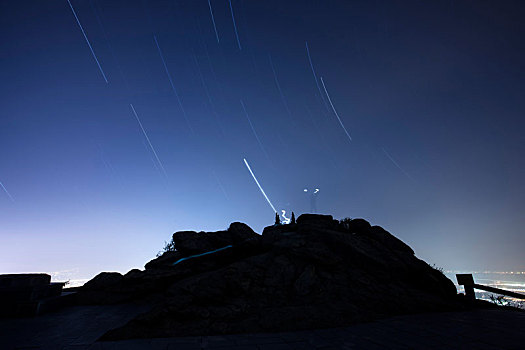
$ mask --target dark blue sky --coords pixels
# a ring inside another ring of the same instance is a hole
[[[317,210],[339,217],[362,217],[389,230],[414,248],[418,257],[447,269],[525,270],[524,168],[525,6],[519,1],[231,1],[239,39],[235,34],[229,0],[210,0],[218,33],[214,29],[207,0],[167,1],[130,1],[70,0],[103,71],[97,64],[68,3],[64,1],[1,2],[0,91],[0,181],[5,188],[0,188],[0,272],[74,271],[73,277],[88,278],[102,270],[126,271],[151,259],[175,230],[223,230],[232,221],[244,221],[258,231],[274,222],[272,211],[245,166],[245,157],[276,209],[298,214],[310,211],[310,198],[302,189],[318,187]],[[134,108],[150,141],[144,135],[130,105]],[[314,78],[307,54],[306,41],[315,72]],[[329,97],[347,133],[330,106]]]

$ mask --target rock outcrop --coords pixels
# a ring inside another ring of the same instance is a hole
[[[175,233],[172,238],[177,250],[183,255],[189,255],[198,254],[221,248],[231,244],[238,244],[250,238],[253,238],[258,236],[249,226],[243,223],[235,222],[230,225],[229,230],[209,233],[205,232],[184,231]]]
[[[177,251],[166,253],[148,263],[144,271],[134,270],[125,275],[98,275],[79,292],[81,302],[98,304],[140,300],[148,300],[154,305],[150,311],[141,315],[122,327],[108,332],[103,338],[108,340],[141,337],[156,337],[274,331],[335,327],[392,315],[442,310],[453,310],[461,307],[454,284],[441,273],[416,257],[410,247],[379,226],[372,226],[363,219],[347,220],[342,224],[327,215],[304,214],[298,217],[296,224],[265,227],[262,235],[258,235],[245,224],[233,223],[228,230],[216,232],[176,232],[173,237]]]

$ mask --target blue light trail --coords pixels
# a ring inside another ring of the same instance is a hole
[[[173,91],[176,97],[178,104],[182,111],[187,124],[192,134],[194,134],[193,128],[192,128],[186,113],[176,89],[173,82],[171,75],[169,71],[163,55],[157,40],[156,36],[154,34],[154,40],[156,44],[167,75]]]
[[[269,55],[268,54],[270,63],[274,77],[275,82],[277,86],[281,99],[286,110],[290,117],[292,117],[292,115],[283,93],[279,82],[277,76],[273,63],[271,55]]]
[[[270,159],[269,156],[261,142],[248,114],[244,104],[242,100],[240,100],[240,102],[246,117],[247,118],[253,133],[262,151],[268,159]]]
[[[173,266],[183,261],[197,257],[198,257],[210,254],[217,252],[233,247],[232,245],[228,245],[228,246],[223,247],[215,250],[206,252],[204,253],[193,255],[179,259],[171,265]]]
[[[14,202],[14,200],[10,193],[8,191],[2,183],[1,181],[0,184],[0,185],[3,189],[12,202]]]
[[[215,33],[217,41],[218,44],[220,40],[219,39],[218,32],[216,26],[215,20],[214,17],[210,0],[208,0],[208,3],[211,17]]]
[[[405,175],[411,180],[414,181],[414,179],[402,168],[401,167],[391,156],[383,147],[382,149],[383,153],[387,156],[396,167]]]
[[[67,0],[76,20],[88,45],[94,58],[103,77],[106,83],[108,83],[108,81],[104,72],[89,41],[85,32],[70,1],[71,0]]]
[[[308,42],[305,42],[307,55],[312,72],[314,79],[316,85],[320,96],[324,106],[328,111],[328,107],[321,91],[320,87],[318,83],[317,77],[309,51]]]
[[[343,124],[332,102],[325,85],[322,76],[320,79],[322,83],[323,87],[329,102],[331,106],[333,111],[337,118],[341,126],[345,132],[351,142],[353,140]]]
[[[237,41],[239,49],[240,50],[242,50],[240,41],[238,33],[235,19],[232,5],[231,0],[229,0],[229,4],[231,12],[232,19],[234,28]]]
[[[168,178],[167,174],[163,165],[160,159],[157,154],[157,153],[152,144],[140,120],[132,104],[130,104],[131,108],[133,112],[147,141],[149,145],[157,160],[157,161],[161,168],[166,178]]]

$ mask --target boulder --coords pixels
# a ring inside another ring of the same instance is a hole
[[[260,236],[254,232],[250,227],[245,224],[239,222],[235,222],[230,225],[228,230],[224,231],[210,232],[211,233],[204,232],[184,231],[173,233],[173,240],[176,250],[184,256],[199,254],[225,247],[225,246],[233,244],[238,244],[248,239]]]
[[[236,242],[240,242],[250,238],[253,238],[258,236],[258,234],[253,231],[249,226],[243,223],[239,222],[235,222],[231,223],[227,231],[231,234],[232,240],[235,240]]]
[[[82,289],[87,290],[98,290],[105,289],[112,286],[117,284],[122,281],[123,275],[117,272],[101,272],[92,279],[83,285]]]
[[[337,226],[338,222],[330,215],[308,214],[303,214],[298,217],[296,221],[298,225],[308,225],[319,226],[329,228]]]
[[[6,274],[0,275],[0,288],[19,288],[34,287],[38,286],[47,285],[51,282],[51,276],[47,274],[36,273],[34,274]]]
[[[394,236],[380,226],[371,226],[368,232],[372,238],[378,241],[382,244],[387,246],[392,249],[410,254],[414,254],[414,251],[406,244],[399,239]]]
[[[169,251],[165,252],[161,255],[145,264],[145,269],[149,270],[152,269],[159,269],[168,268],[172,265],[171,264],[177,261],[183,257],[183,255],[178,251]]]
[[[370,232],[371,226],[369,222],[365,220],[360,218],[356,218],[346,222],[345,224],[345,228],[351,233],[364,234],[366,234]]]
[[[184,256],[186,256],[205,252],[214,249],[213,243],[209,240],[207,236],[211,235],[211,233],[190,231],[180,231],[173,234],[172,238],[175,245],[175,249]]]

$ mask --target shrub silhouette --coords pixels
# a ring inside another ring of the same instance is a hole
[[[160,251],[158,252],[156,256],[158,257],[165,253],[165,252],[172,251],[176,251],[175,244],[172,238],[171,240],[167,242],[165,240],[164,244],[164,248]]]
[[[347,217],[340,220],[339,219],[339,223],[340,227],[344,229],[345,230],[349,230],[350,228],[350,221],[353,220],[349,217]]]

